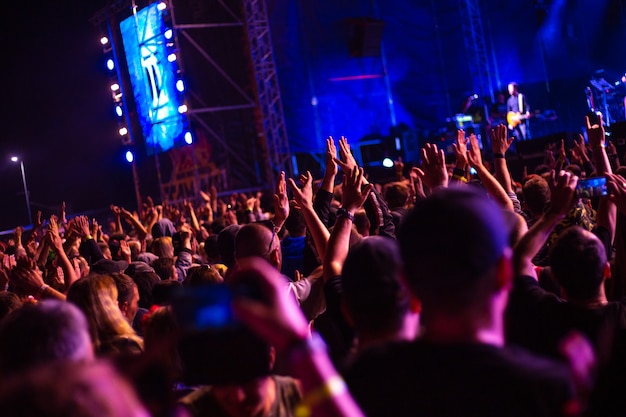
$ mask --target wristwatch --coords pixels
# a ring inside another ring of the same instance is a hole
[[[343,217],[347,218],[351,221],[354,222],[354,215],[352,214],[346,209],[342,207],[336,211],[337,218]]]

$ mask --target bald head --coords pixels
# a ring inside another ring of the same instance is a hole
[[[235,240],[235,255],[237,260],[247,257],[256,256],[264,258],[279,270],[282,265],[282,256],[279,238],[270,226],[263,223],[258,222],[247,224],[238,231]]]

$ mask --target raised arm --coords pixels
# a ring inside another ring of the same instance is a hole
[[[183,204],[189,216],[190,220],[190,225],[194,233],[196,233],[200,230],[200,226],[196,215],[194,206],[192,202],[187,200],[184,200]]]
[[[313,208],[313,196],[312,185],[313,179],[311,173],[307,171],[307,173],[301,177],[301,189],[297,186],[293,179],[289,178],[289,185],[292,191],[298,209],[302,210],[306,225],[315,245],[316,251],[322,263],[326,253],[330,233]]]
[[[65,285],[66,291],[78,278],[75,269],[65,253],[62,240],[59,234],[57,222],[55,218],[51,216],[49,224],[49,230],[45,239],[49,244],[56,256],[58,266],[62,268],[64,275]]]
[[[338,170],[337,164],[335,161],[337,157],[337,152],[334,140],[330,135],[326,140],[326,149],[325,168],[325,172],[323,180],[320,189],[332,194],[333,193],[334,183]]]
[[[591,125],[588,116],[585,117],[587,128],[588,141],[592,149],[594,162],[598,176],[605,176],[613,173],[606,150],[605,133],[601,114],[599,118],[598,124]],[[615,228],[617,216],[617,209],[615,203],[610,199],[601,197],[599,203],[597,211],[597,226],[602,227],[609,231],[612,243],[615,236]]]
[[[349,176],[344,176],[343,187],[342,207],[338,211],[335,225],[331,233],[323,263],[324,279],[327,280],[334,276],[340,275],[343,265],[348,253],[349,247],[350,235],[356,210],[362,206],[374,186],[370,184],[363,185],[364,177],[363,169],[355,166]]]
[[[456,143],[452,144],[456,157],[456,161],[452,177],[449,182],[461,183],[465,183],[468,181],[467,174],[467,166],[468,162],[467,149],[468,140],[463,130],[458,130]]]
[[[513,264],[515,276],[530,276],[537,279],[536,271],[532,262],[533,258],[543,245],[554,228],[566,215],[572,206],[575,189],[579,178],[566,171],[560,171],[556,184],[552,187],[550,207],[539,219],[525,235],[519,240],[514,249]],[[552,174],[554,177],[554,170]]]
[[[120,208],[122,218],[130,224],[131,224],[137,233],[138,240],[142,241],[147,237],[148,232],[142,223],[129,211],[123,208]]]
[[[422,163],[421,168],[416,171],[421,178],[423,184],[427,186],[431,191],[440,187],[448,187],[448,174],[445,162],[445,156],[443,150],[439,150],[436,144],[427,143],[421,150]]]
[[[276,227],[276,230],[280,230],[284,224],[285,221],[289,215],[290,208],[287,193],[287,187],[285,177],[285,172],[283,171],[280,175],[276,187],[276,192],[274,196],[274,203],[275,213],[273,219],[274,226]]]
[[[327,353],[323,341],[315,333],[313,338],[308,336],[308,323],[299,306],[284,290],[284,282],[278,272],[261,258],[249,257],[239,262],[237,271],[231,278],[234,283],[242,276],[262,294],[263,301],[240,297],[234,300],[233,307],[236,315],[247,327],[276,348],[278,355],[285,358],[291,374],[302,383],[303,398],[295,410],[296,416],[325,417],[363,417],[362,412],[350,395],[343,380],[333,366]]]
[[[495,176],[496,178],[507,194],[514,193],[511,184],[511,179],[506,158],[506,152],[510,147],[514,139],[506,137],[508,133],[505,125],[498,125],[495,129],[491,129],[491,140],[494,159]]]
[[[468,153],[469,164],[475,169],[483,185],[491,197],[504,208],[511,211],[514,211],[513,203],[505,190],[498,181],[488,170],[483,164],[482,159],[481,150],[476,136],[473,133],[470,137],[470,145]]]

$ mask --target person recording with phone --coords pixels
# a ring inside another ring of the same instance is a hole
[[[517,140],[521,141],[530,139],[528,124],[528,120],[531,114],[530,113],[528,104],[526,99],[526,95],[519,92],[519,88],[516,82],[512,82],[508,84],[508,91],[510,96],[507,101],[507,118],[508,128],[517,139]]]

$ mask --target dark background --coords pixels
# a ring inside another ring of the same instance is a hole
[[[105,69],[99,31],[88,20],[105,5],[105,1],[39,1],[14,3],[0,15],[0,38],[3,44],[0,70],[3,92],[0,139],[0,231],[28,222],[19,166],[8,159],[12,155],[23,157],[33,212],[40,208],[46,215],[57,210],[62,200],[67,201],[69,214],[100,211],[113,203],[135,208],[131,169],[124,159],[109,91],[109,77]],[[338,77],[375,73],[381,70],[380,59],[349,57],[345,19],[370,15],[384,20],[383,44],[397,124],[403,123],[423,138],[445,125],[445,119],[459,112],[465,96],[474,93],[466,67],[467,59],[460,24],[462,18],[458,0],[312,1],[296,0],[268,0],[277,62],[291,149],[301,155],[320,155],[326,135],[347,135],[354,142],[368,135],[387,135],[392,127],[387,103],[388,91],[382,80],[336,82]],[[483,21],[499,67],[499,83],[493,87],[505,91],[508,81],[517,81],[534,109],[553,109],[560,117],[554,131],[579,131],[586,108],[584,89],[595,71],[602,69],[609,83],[618,80],[626,71],[626,17],[624,0],[523,0],[511,2],[482,0]],[[237,1],[226,2],[237,8]]]

